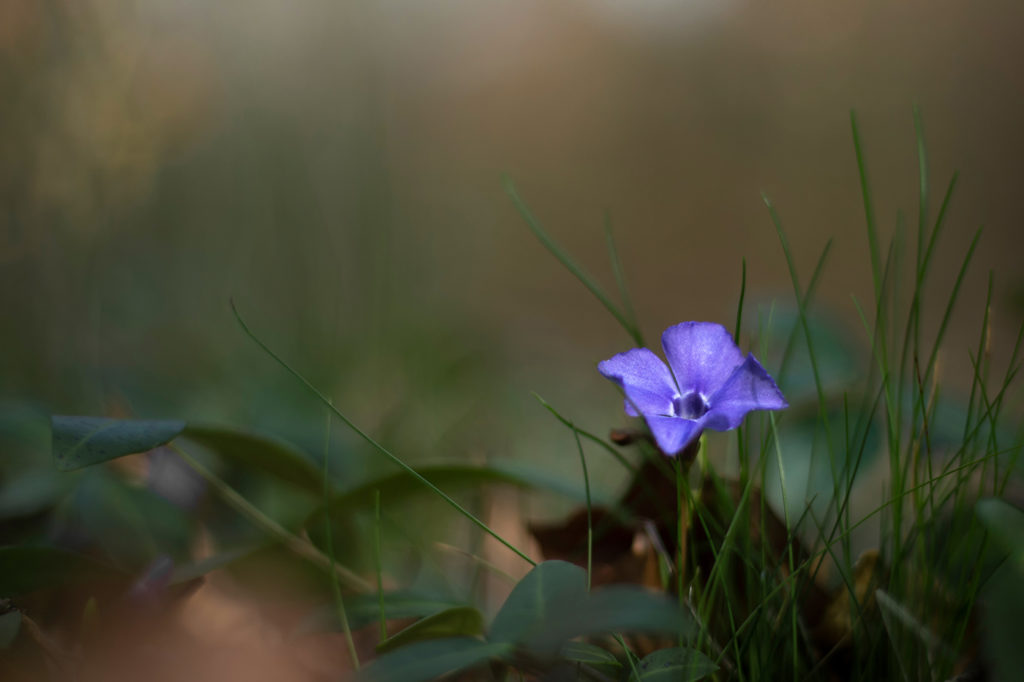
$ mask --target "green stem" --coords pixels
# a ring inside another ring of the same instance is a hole
[[[330,410],[352,430],[369,444],[442,499],[463,516],[532,566],[536,566],[536,562],[501,536],[487,525],[411,467],[358,427],[339,410],[333,404],[326,396],[301,374],[287,363],[252,332],[241,316],[232,299],[230,303],[232,311],[243,330],[253,341],[283,368],[297,379]]]
[[[387,638],[386,616],[384,602],[382,557],[381,546],[381,495],[379,488],[374,490],[374,540],[375,560],[379,613],[379,632],[381,641]]]
[[[330,495],[329,472],[328,465],[330,445],[331,418],[329,412],[326,415],[325,437],[323,459],[323,481],[324,517],[327,553],[330,563],[330,579],[333,597],[338,618],[341,624],[353,666],[357,672],[360,668],[360,664],[337,575],[335,557],[333,547],[333,536],[329,503]]]
[[[207,482],[226,503],[252,522],[256,526],[279,541],[287,548],[296,554],[322,568],[335,571],[339,579],[352,589],[362,592],[372,591],[372,586],[348,568],[336,563],[332,566],[332,561],[310,542],[293,534],[255,507],[219,477],[172,442],[168,447],[177,454]]]
[[[582,467],[585,487],[587,511],[587,590],[590,591],[591,587],[593,540],[592,507],[588,470],[584,453],[578,432],[573,425],[572,429],[579,454]]]

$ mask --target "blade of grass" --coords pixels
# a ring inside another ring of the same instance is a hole
[[[379,616],[379,641],[384,641],[388,636],[387,632],[383,582],[383,573],[381,539],[382,530],[381,525],[381,497],[380,490],[376,489],[374,496],[374,554]],[[325,504],[325,513],[329,512]]]
[[[872,199],[867,176],[867,170],[857,123],[855,112],[851,111],[850,116],[851,128],[858,172],[861,188],[868,237],[874,287],[876,294],[876,302],[881,289],[881,257],[878,239]]]
[[[590,291],[627,332],[638,346],[643,346],[642,336],[637,328],[610,299],[592,277],[585,272],[560,245],[556,243],[546,231],[519,195],[514,184],[509,177],[505,176],[503,182],[505,191],[532,232],[546,249],[575,277]]]
[[[174,443],[167,446],[200,475],[222,499],[256,526],[274,538],[296,554],[327,570],[331,570],[331,561],[310,542],[290,532],[250,503],[223,480]],[[335,562],[333,569],[341,580],[353,589],[362,592],[369,592],[374,588],[352,571]]]
[[[624,310],[624,315],[628,319],[635,334],[634,339],[639,346],[645,346],[637,318],[628,289],[623,269],[613,235],[610,216],[606,211],[604,226],[609,258],[617,285]]]
[[[932,350],[925,366],[926,370],[925,381],[929,381],[929,374],[934,368],[935,359],[949,323],[955,303],[958,298],[961,286],[977,245],[984,229],[980,227],[975,233],[958,272],[952,291],[948,300]]]
[[[741,260],[741,281],[737,309],[736,320],[734,330],[734,342],[738,344],[741,330],[742,315],[745,299],[746,284],[747,268],[745,256]]]
[[[793,257],[784,228],[771,200],[763,193],[763,198],[776,231],[787,263],[798,308],[798,315],[804,334],[818,400],[819,416],[825,431],[826,443],[833,469],[833,474],[836,470],[834,446],[830,422],[828,415],[825,394],[814,348],[814,344],[807,318],[807,302],[805,297],[801,294],[802,290]],[[838,495],[838,483],[833,475],[834,494]]]
[[[577,427],[574,423],[562,415],[544,399],[538,393],[531,393],[537,401],[546,409],[559,421],[585,438],[599,445],[615,458],[621,465],[633,474],[637,472],[638,468],[634,465],[619,452],[606,442],[597,436]]]
[[[579,432],[573,427],[573,434],[580,458],[583,475],[586,496],[587,518],[587,591],[590,592],[592,579],[593,535],[592,504],[590,490],[590,480],[584,451],[579,436]]]
[[[326,396],[301,374],[293,368],[252,332],[231,300],[230,305],[233,313],[246,335],[283,368],[302,384],[347,426],[374,448],[443,500],[464,517],[532,566],[537,565],[535,561],[502,537],[485,523],[474,515],[378,442],[362,430],[344,415]]]
[[[335,558],[333,547],[333,535],[330,516],[327,504],[330,498],[329,465],[331,426],[331,416],[328,411],[325,415],[325,434],[322,475],[323,479],[323,492],[327,554],[330,564],[330,583],[337,616],[341,625],[353,666],[357,672],[360,668],[360,663],[344,603],[337,574]]]

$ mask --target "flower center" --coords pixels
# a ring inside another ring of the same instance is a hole
[[[703,395],[697,392],[691,392],[683,396],[676,396],[673,400],[673,408],[674,416],[690,419],[697,419],[701,417],[708,411],[709,407]]]

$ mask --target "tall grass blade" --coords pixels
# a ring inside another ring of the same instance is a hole
[[[642,335],[627,284],[622,265],[614,239],[610,216],[606,211],[604,226],[609,258],[618,288],[624,311],[624,315],[629,322],[634,334],[634,341],[640,346],[645,346]]]
[[[525,561],[534,566],[536,562],[501,536],[473,514],[358,427],[334,405],[332,401],[328,398],[307,379],[284,360],[252,332],[238,311],[232,299],[230,305],[233,313],[246,335],[276,362],[303,385],[323,404],[347,426],[375,449],[401,468],[471,522]]]
[[[561,246],[556,243],[543,227],[519,195],[512,180],[506,176],[503,180],[504,187],[506,192],[530,229],[545,248],[575,277],[590,291],[627,332],[638,346],[643,346],[643,340],[639,331],[631,321],[610,299],[592,277],[583,270]]]

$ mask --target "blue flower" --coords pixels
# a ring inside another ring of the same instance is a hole
[[[697,438],[705,428],[720,431],[730,430],[739,426],[747,413],[753,410],[779,410],[789,406],[775,382],[752,354],[744,356],[724,326],[715,323],[685,322],[668,328],[662,335],[662,345],[668,365],[649,349],[637,347],[597,364],[601,374],[619,384],[626,394],[625,409],[628,415],[644,417],[660,449],[667,455],[676,455]]]

